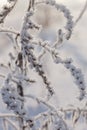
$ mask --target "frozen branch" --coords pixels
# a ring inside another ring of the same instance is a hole
[[[5,75],[4,73],[0,74],[0,77],[4,79],[3,88],[2,86],[1,92],[3,101],[7,106],[8,109],[13,111],[16,114],[0,114],[0,118],[6,119],[5,120],[5,121],[12,125],[16,130],[23,130],[27,129],[32,130],[42,130],[42,129],[46,130],[50,130],[50,125],[52,125],[52,129],[55,130],[69,130],[65,119],[64,116],[67,115],[67,112],[71,112],[75,123],[78,121],[81,114],[84,115],[85,112],[87,115],[87,112],[86,107],[79,109],[75,108],[58,108],[54,106],[56,105],[51,104],[49,99],[56,93],[51,85],[51,83],[48,79],[48,75],[45,74],[46,70],[43,69],[44,67],[40,60],[44,55],[47,51],[51,56],[52,58],[54,63],[63,65],[67,70],[69,70],[74,79],[75,84],[77,85],[80,93],[79,100],[85,99],[87,95],[86,92],[86,87],[84,79],[84,75],[82,73],[81,69],[78,68],[73,65],[73,61],[70,57],[64,60],[60,55],[58,49],[59,49],[59,45],[63,43],[64,40],[69,40],[71,37],[73,29],[79,20],[80,20],[84,13],[87,7],[87,1],[82,11],[79,16],[76,20],[77,21],[73,22],[73,18],[69,10],[64,5],[55,3],[55,0],[49,0],[38,2],[34,0],[29,0],[29,3],[26,15],[24,19],[23,25],[20,32],[11,29],[5,28],[0,28],[0,33],[5,33],[10,39],[13,46],[14,52],[9,52],[8,56],[10,57],[9,63],[5,64],[0,63],[0,69],[6,69],[7,74]],[[57,34],[57,41],[52,44],[47,41],[42,40],[31,32],[32,31],[37,30],[35,31],[40,32],[41,27],[31,18],[34,16],[36,9],[38,9],[36,6],[42,4],[51,6],[62,13],[66,19],[65,31],[61,30],[63,29],[58,29]],[[30,96],[30,93],[26,94],[26,90],[30,92],[30,88],[32,85],[32,83],[35,83],[37,88],[36,80],[31,79],[31,71],[38,74],[42,79],[43,82],[45,86],[45,90],[46,90],[43,98],[39,96],[35,97],[33,92]],[[42,104],[47,108],[45,112],[40,113],[33,117],[32,117],[27,113],[26,102],[29,98],[30,98],[34,100],[38,103],[38,105]],[[11,11],[15,6],[17,0],[8,0],[8,5],[5,6],[0,14],[0,23],[3,23],[6,17]],[[16,126],[16,124],[12,121],[10,121],[13,117],[18,120],[20,126]],[[39,46],[41,50],[42,51],[38,52],[38,57],[36,54],[36,46]],[[39,122],[38,125],[38,129],[37,126],[37,121]],[[6,126],[5,122],[4,121],[4,126]],[[3,128],[6,129],[6,127]]]

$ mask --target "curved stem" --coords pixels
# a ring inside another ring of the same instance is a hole
[[[87,8],[87,0],[86,0],[85,4],[83,8],[78,17],[75,21],[74,24],[75,27],[76,25],[82,17],[85,12]]]

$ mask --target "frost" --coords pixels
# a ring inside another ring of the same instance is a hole
[[[52,104],[51,99],[53,99],[56,94],[53,84],[48,75],[46,70],[44,68],[43,62],[41,62],[42,58],[45,54],[49,54],[45,56],[47,56],[51,57],[54,63],[58,65],[60,64],[61,65],[65,67],[68,72],[69,70],[71,75],[74,79],[74,83],[78,86],[79,94],[80,92],[79,97],[77,94],[76,97],[78,96],[79,101],[83,100],[86,96],[86,86],[84,78],[84,76],[81,69],[74,65],[73,61],[71,58],[63,59],[58,49],[59,45],[63,44],[65,39],[66,41],[71,38],[73,30],[75,23],[72,16],[70,11],[66,6],[61,4],[57,4],[55,0],[48,0],[40,2],[36,2],[35,0],[30,0],[29,2],[29,6],[25,15],[22,27],[20,32],[16,32],[15,30],[4,29],[0,29],[0,32],[8,33],[12,43],[14,42],[13,46],[14,50],[14,52],[9,52],[10,61],[7,65],[3,64],[0,64],[0,68],[5,68],[7,71],[6,75],[2,74],[0,75],[4,80],[3,86],[1,90],[2,98],[8,109],[13,112],[18,117],[21,130],[27,129],[34,130],[69,130],[67,123],[65,119],[65,118],[67,111],[72,112],[72,118],[75,118],[74,123],[75,123],[79,120],[80,116],[80,114],[84,114],[82,108],[81,110],[76,108],[69,108],[68,110],[63,108],[60,109],[60,107],[56,108],[54,104]],[[46,5],[52,6],[54,8],[58,11],[62,12],[64,16],[65,19],[66,17],[66,25],[64,26],[65,32],[62,28],[58,29],[57,34],[57,39],[52,45],[49,41],[44,41],[39,37],[30,32],[36,30],[34,31],[40,32],[41,30],[41,26],[36,23],[32,18],[36,12],[36,5],[42,4],[40,3],[44,3]],[[36,116],[30,117],[26,103],[27,101],[29,104],[28,99],[34,100],[39,106],[43,105],[41,106],[46,109],[41,113],[40,111]],[[14,7],[17,1],[18,0],[8,0],[8,5],[4,6],[2,11],[0,14],[0,23],[4,22],[5,18],[11,11]],[[34,94],[34,88],[32,92],[30,87],[35,86],[31,84],[34,84],[38,88],[37,80],[42,80],[41,81],[41,85],[42,85],[44,89],[43,96],[40,97]],[[31,72],[32,72],[40,77],[36,80],[32,75]],[[40,49],[40,50],[36,56],[36,47]],[[16,127],[12,122],[11,124],[16,128]],[[76,117],[77,113],[79,115]],[[30,92],[31,90],[32,94]],[[9,35],[12,34],[14,35]],[[27,95],[26,93],[27,90]]]

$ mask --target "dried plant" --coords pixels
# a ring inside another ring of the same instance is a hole
[[[56,93],[48,78],[48,77],[45,72],[43,65],[41,62],[41,60],[45,53],[48,52],[51,56],[55,64],[59,64],[63,65],[66,69],[70,71],[71,75],[74,77],[74,81],[78,87],[80,94],[78,98],[79,101],[83,100],[86,96],[86,87],[84,79],[84,75],[82,73],[81,69],[78,68],[74,66],[73,61],[71,58],[65,59],[63,59],[60,55],[58,51],[58,46],[63,44],[65,39],[68,40],[71,38],[73,30],[77,22],[79,21],[83,14],[87,6],[87,1],[84,8],[79,16],[76,21],[73,21],[73,18],[69,10],[63,5],[57,4],[54,0],[38,1],[38,2],[34,0],[29,0],[29,5],[24,20],[23,25],[20,32],[19,32],[1,27],[0,29],[0,33],[7,33],[10,38],[10,39],[14,41],[13,44],[14,52],[16,53],[9,52],[10,62],[6,65],[3,63],[0,64],[1,68],[6,68],[8,71],[8,75],[0,74],[0,77],[5,79],[4,84],[1,90],[3,101],[7,106],[8,109],[13,111],[15,115],[9,114],[5,115],[1,115],[0,117],[4,117],[4,129],[7,130],[7,128],[6,121],[11,123],[10,124],[17,130],[65,130],[69,130],[68,126],[66,122],[67,113],[70,112],[72,116],[73,122],[75,125],[81,116],[83,116],[87,115],[86,105],[81,111],[79,108],[71,108],[63,109],[65,108],[60,109],[56,108],[51,103],[50,105],[50,100],[55,93]],[[32,20],[32,18],[35,13],[37,5],[38,5],[42,4],[52,6],[57,10],[63,13],[67,21],[65,27],[65,33],[62,29],[58,29],[57,41],[51,45],[48,41],[44,41],[33,34],[30,33],[30,31],[35,29],[39,32],[41,28],[41,26],[36,23],[36,22]],[[40,97],[36,97],[32,92],[32,95],[28,94],[25,93],[24,89],[30,89],[31,84],[36,84],[37,81],[34,79],[30,79],[30,71],[31,69],[40,76],[43,82],[46,89],[46,92],[44,98]],[[28,114],[25,107],[25,103],[28,98],[35,100],[38,104],[42,104],[46,106],[47,110],[43,113],[39,113],[38,115],[31,118]],[[0,14],[0,23],[4,23],[4,21],[6,17],[11,11],[15,6],[17,2],[17,0],[8,0],[8,5],[4,6],[2,11]],[[18,119],[19,123],[19,127],[9,120],[8,117],[12,117],[13,116]],[[35,47],[38,46],[42,49],[41,50],[38,54],[39,55],[35,55]]]

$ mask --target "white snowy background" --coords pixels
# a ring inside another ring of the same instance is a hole
[[[80,102],[77,98],[79,94],[78,87],[74,84],[74,80],[73,78],[67,70],[61,65],[55,65],[52,60],[49,56],[45,55],[42,61],[44,65],[45,70],[51,83],[55,90],[56,94],[56,98],[52,99],[53,104],[60,108],[62,107],[67,108],[68,105],[71,104],[75,106],[77,109],[77,107],[82,108],[84,107],[86,100]],[[81,19],[74,29],[73,32],[72,38],[67,42],[65,41],[64,45],[58,49],[59,53],[63,58],[70,57],[74,60],[74,64],[79,68],[81,68],[84,74],[86,84],[87,86],[87,11],[86,11]],[[43,16],[42,14],[43,17],[41,17],[39,11],[40,11],[40,7],[38,13],[40,21],[44,24],[44,29],[41,31],[40,36],[44,40],[48,40],[52,42],[56,40],[56,34],[57,28],[61,26],[61,22],[64,26],[66,22],[59,12],[56,12],[56,10],[52,8],[50,14],[45,17],[44,13],[42,12]],[[21,27],[23,22],[22,23],[25,14],[28,0],[19,0],[16,6],[6,19],[5,26],[7,27],[11,27],[15,29],[20,31]],[[78,0],[74,1],[70,0],[60,0],[62,1],[57,0],[58,3],[61,3],[67,6],[70,10],[74,20],[77,18],[85,3],[85,0]],[[7,54],[12,49],[10,45],[9,44],[9,39],[2,34],[2,36],[0,33],[0,61],[5,62],[7,62],[8,61]],[[43,96],[44,92],[44,89],[41,82],[39,83],[38,81],[37,85],[39,86],[37,90],[36,84],[35,86],[34,84],[33,87],[31,90],[31,92],[35,93],[35,95]],[[44,110],[41,105],[38,109],[37,103],[33,102],[30,108],[29,107],[29,111],[33,111],[31,112],[31,116],[36,114],[41,111]],[[80,124],[79,122],[74,129],[77,130],[87,130],[87,126],[85,122],[81,122],[80,120]],[[6,108],[6,105],[2,102],[2,98],[0,94],[0,113],[8,112]],[[44,19],[47,19],[50,18],[50,23],[48,20],[48,25],[45,25]],[[5,0],[0,0],[0,7],[7,1]],[[1,78],[0,83],[0,88],[3,86],[1,85],[3,82]],[[4,70],[5,72],[6,74],[6,70]],[[37,76],[36,74],[37,78],[40,78]],[[62,22],[63,20],[65,21],[63,22]],[[27,102],[30,103],[30,102],[31,101]],[[1,69],[0,72],[1,74]],[[33,110],[31,109],[34,108]]]

